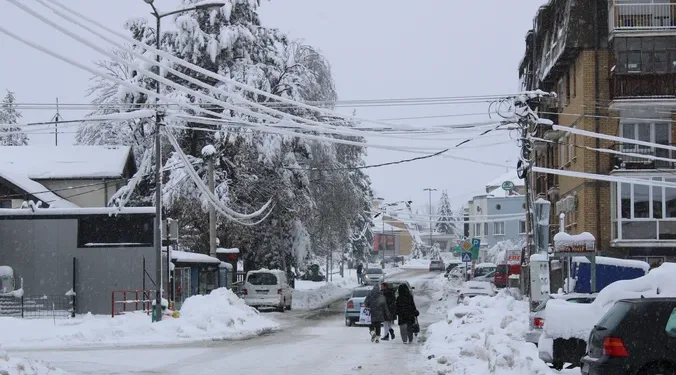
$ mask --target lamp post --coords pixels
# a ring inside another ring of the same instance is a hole
[[[432,235],[433,231],[432,224],[432,214],[433,216],[432,209],[432,202],[431,198],[432,194],[433,191],[437,191],[437,189],[427,188],[425,188],[424,191],[428,191],[429,193],[429,205],[430,209],[429,224],[430,228],[429,232],[430,238],[429,240],[430,244],[430,248],[432,247],[433,243]]]
[[[160,115],[156,107],[155,128],[155,203],[156,212],[154,237],[156,256],[156,274],[157,286],[156,284],[155,313],[156,321],[160,321],[162,318],[161,293],[162,277],[162,250],[161,246],[162,238],[161,229],[162,223],[161,186],[161,158]],[[160,50],[160,33],[161,19],[168,16],[196,10],[205,9],[224,6],[226,4],[222,2],[207,3],[188,8],[173,11],[165,13],[160,13],[154,5],[154,0],[142,0],[152,7],[153,12],[151,14],[156,18],[156,33],[155,48]],[[155,103],[159,102],[160,86],[160,82],[156,81],[156,92],[158,96]],[[160,75],[160,57],[157,53],[156,58],[158,69],[157,75]]]

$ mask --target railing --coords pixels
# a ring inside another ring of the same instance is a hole
[[[619,31],[636,31],[659,30],[676,30],[676,3],[642,3],[628,3],[618,4],[616,0],[611,2],[609,17],[610,28],[610,32]]]
[[[28,318],[67,318],[73,315],[73,301],[72,297],[64,295],[25,295],[21,297],[16,297],[8,295],[0,296],[0,316]]]
[[[111,318],[127,312],[138,311],[143,311],[149,314],[151,310],[151,305],[153,300],[154,292],[150,290],[121,290],[111,292]],[[121,309],[117,307],[121,305]]]
[[[628,154],[634,154],[637,156],[629,155],[614,155],[611,167],[613,169],[664,169],[675,168],[675,164],[664,160],[657,160],[641,157],[640,155],[662,158],[671,158],[671,151],[663,149],[641,146],[630,144],[615,144],[612,148],[617,151]]]
[[[653,74],[649,73],[640,73],[638,74],[614,74],[611,79],[611,94],[613,99],[657,98],[672,98],[676,97],[676,73]]]

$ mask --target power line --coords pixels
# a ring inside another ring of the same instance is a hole
[[[327,170],[354,170],[374,168],[393,165],[407,163],[420,160],[426,159],[440,155],[448,151],[448,149],[429,155],[423,156],[407,159],[391,162],[382,163],[378,164],[362,166],[354,167],[325,168],[319,168],[313,167],[309,168],[289,167],[284,167],[285,169],[298,170],[314,171]]]

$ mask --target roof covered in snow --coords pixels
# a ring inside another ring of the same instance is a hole
[[[208,263],[219,264],[222,262],[218,259],[204,254],[189,252],[172,250],[171,253],[171,259],[179,263]]]
[[[19,190],[21,190],[29,195],[46,204],[51,208],[77,208],[78,206],[63,198],[51,191],[41,184],[23,175],[0,170],[0,179],[5,181]],[[23,199],[24,197],[18,195],[17,199]]]
[[[217,248],[216,252],[218,253],[231,254],[239,254],[240,252],[238,248]]]
[[[382,215],[373,220],[373,226],[374,224],[373,231],[375,233],[381,233],[400,232],[404,230],[394,226],[388,222],[394,221],[390,218],[386,218],[383,224]]]
[[[62,179],[85,178],[118,178],[124,175],[125,168],[132,158],[131,148],[127,146],[41,146],[6,146],[0,147],[0,172],[6,172],[18,175],[24,175],[31,179]]]

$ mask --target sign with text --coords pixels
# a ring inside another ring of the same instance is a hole
[[[595,240],[594,236],[588,233],[584,233],[577,235],[570,235],[562,232],[555,234],[554,241],[554,252],[560,254],[576,254],[595,253]]]
[[[509,265],[520,265],[521,263],[521,251],[519,250],[508,250],[506,253],[506,263]]]

